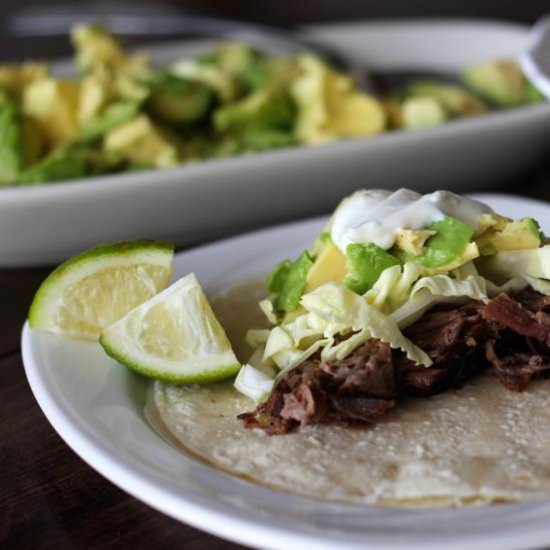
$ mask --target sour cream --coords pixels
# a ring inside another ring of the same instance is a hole
[[[334,214],[331,225],[331,236],[334,243],[345,253],[347,246],[354,243],[372,243],[384,249],[390,249],[395,242],[397,232],[401,229],[421,229],[436,221],[448,216],[454,217],[471,226],[476,235],[479,231],[479,219],[482,214],[492,212],[491,208],[481,202],[446,191],[438,191],[425,195],[406,189],[401,189],[394,192],[383,190],[359,190],[343,201]]]

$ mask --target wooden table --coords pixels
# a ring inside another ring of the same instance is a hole
[[[49,269],[0,270],[0,545],[1,549],[24,548],[53,548],[57,550],[81,548],[137,549],[184,548],[189,550],[242,548],[181,524],[151,509],[123,492],[101,477],[70,450],[48,423],[34,400],[24,374],[19,345],[20,332],[29,304],[38,285],[48,273]],[[508,187],[505,191],[550,200],[550,164]]]
[[[62,440],[52,428],[37,405],[24,374],[19,345],[21,327],[34,291],[51,269],[20,269],[0,271],[0,417],[0,549],[47,549],[137,549],[185,548],[191,550],[244,548],[221,540],[179,523],[151,509],[123,492],[104,479],[79,458]]]

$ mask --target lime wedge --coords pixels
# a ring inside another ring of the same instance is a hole
[[[167,289],[131,311],[127,315],[105,330],[101,336],[100,343],[108,354],[119,362],[149,377],[176,383],[203,383],[221,380],[237,373],[240,367],[223,328],[215,316],[207,299],[194,274],[190,274],[175,283]]]
[[[36,292],[29,313],[29,322],[31,327],[79,338],[97,339],[102,331],[137,306],[167,287],[171,278],[173,251],[173,245],[156,241],[134,241],[108,244],[87,250],[63,263],[48,276]]]

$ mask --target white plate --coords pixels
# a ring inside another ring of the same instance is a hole
[[[279,493],[227,475],[193,460],[167,443],[145,421],[143,409],[148,382],[115,363],[95,344],[72,341],[31,330],[25,325],[22,338],[23,357],[27,376],[37,401],[53,426],[72,449],[101,474],[132,495],[174,518],[222,537],[257,547],[283,549],[419,548],[427,549],[512,549],[542,547],[550,541],[550,501],[457,510],[404,510],[361,505],[346,505]],[[318,219],[284,226],[221,242],[177,255],[174,274],[179,277],[191,271],[195,272],[209,294],[215,294],[227,286],[267,273],[278,259],[296,255],[309,245],[322,226],[323,220]],[[532,216],[542,221],[550,231],[550,207],[539,202],[489,194],[484,198],[500,212],[516,217]]]
[[[339,197],[361,186],[394,188],[405,186],[424,191],[441,187],[461,191],[480,189],[496,183],[503,184],[541,159],[550,149],[550,103],[535,105],[460,121],[436,129],[414,132],[399,132],[308,148],[296,148],[194,164],[167,170],[102,177],[30,188],[0,188],[0,266],[37,265],[56,262],[94,243],[134,237],[143,233],[185,245],[232,234],[245,229],[327,212]],[[434,20],[429,22],[378,22],[328,25],[309,29],[317,38],[333,45],[374,69],[424,68],[438,70],[454,70],[480,60],[518,55],[527,45],[527,29],[517,25],[463,21]],[[168,62],[189,52],[190,46],[181,44],[151,49],[158,61]]]

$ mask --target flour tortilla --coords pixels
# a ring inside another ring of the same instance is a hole
[[[268,436],[263,431],[246,429],[236,415],[254,408],[251,401],[234,390],[230,382],[200,386],[177,386],[156,382],[154,388],[154,402],[164,425],[181,446],[210,464],[227,472],[279,490],[301,495],[341,501],[403,506],[446,506],[528,500],[550,496],[550,382],[543,380],[532,384],[527,392],[517,393],[505,389],[493,378],[483,375],[457,391],[451,391],[426,399],[412,399],[405,402],[372,427],[308,426],[297,433],[280,436]],[[257,301],[257,294],[240,289],[217,304],[218,310],[226,304],[242,306],[241,323],[249,322],[252,309],[248,307],[247,296]]]

